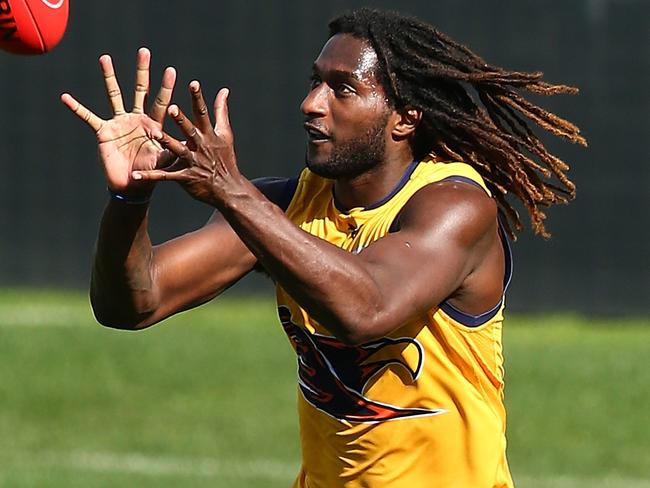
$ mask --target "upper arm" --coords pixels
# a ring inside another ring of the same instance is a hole
[[[464,183],[442,182],[428,185],[416,193],[406,205],[399,218],[399,230],[384,237],[366,248],[359,256],[379,290],[382,300],[380,330],[374,331],[377,335],[385,334],[411,318],[425,312],[451,297],[466,297],[463,303],[468,312],[487,310],[499,301],[503,275],[488,276],[498,265],[499,246],[495,203],[483,190]],[[474,290],[480,282],[484,289]]]
[[[158,298],[158,307],[141,326],[147,326],[157,322],[172,314],[191,308],[212,299],[231,286],[253,269],[257,260],[221,214],[216,210],[205,225],[199,229],[153,247],[153,276]],[[289,178],[263,178],[252,181],[267,198],[277,205],[286,208],[295,190],[295,186]]]

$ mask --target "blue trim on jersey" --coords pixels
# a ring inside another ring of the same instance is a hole
[[[479,188],[485,191],[485,189],[479,183],[472,179],[464,176],[457,175],[453,176],[450,176],[439,181],[441,182],[454,181],[455,181],[467,183]]]
[[[493,308],[488,311],[478,315],[474,315],[463,312],[459,310],[447,301],[441,302],[440,307],[445,313],[458,322],[468,327],[477,327],[484,324],[491,319],[497,314],[503,303],[504,297]],[[513,273],[513,259],[511,246],[500,220],[498,220],[500,238],[503,246],[505,258],[505,268],[503,284],[503,294],[504,296],[511,281]]]
[[[479,315],[473,315],[462,312],[446,301],[441,304],[440,307],[445,313],[458,322],[468,327],[477,327],[485,323],[495,316],[503,303],[503,299],[501,299],[494,308],[489,311]]]
[[[285,185],[279,198],[276,204],[285,212],[288,208],[295,194],[299,181],[299,177],[295,177],[286,180]]]
[[[499,229],[504,249],[506,264],[505,262],[506,267],[504,279],[504,295],[507,290],[511,282],[513,276],[514,264],[513,256],[512,247],[508,238],[505,228],[501,222],[501,218],[499,216],[498,220],[499,224]]]
[[[364,210],[371,210],[379,207],[387,202],[397,194],[406,185],[415,169],[418,165],[420,161],[412,161],[406,169],[400,180],[390,193],[380,200],[370,205],[362,208]],[[335,207],[342,213],[348,213],[352,209],[347,209],[338,201],[333,186],[332,188],[333,198]]]

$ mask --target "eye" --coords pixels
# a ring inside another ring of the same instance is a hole
[[[356,92],[353,87],[346,83],[340,83],[336,88],[336,94],[341,96],[345,96],[355,94]]]

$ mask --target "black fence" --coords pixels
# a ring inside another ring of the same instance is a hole
[[[112,53],[125,93],[131,93],[136,49],[144,44],[153,50],[153,84],[157,83],[165,65],[176,65],[180,75],[175,100],[188,107],[187,83],[197,77],[211,96],[222,86],[231,86],[230,114],[236,133],[240,165],[248,177],[296,174],[303,165],[304,139],[298,107],[307,89],[310,66],[326,37],[326,22],[338,12],[370,2],[289,0],[285,1],[136,1],[88,2],[73,0],[67,36],[53,52],[41,57],[22,57],[0,53],[0,286],[86,287],[99,217],[107,196],[92,134],[59,103],[59,94],[68,90],[101,115],[109,115],[97,59],[104,52]],[[573,167],[569,176],[578,184],[578,199],[569,206],[550,210],[548,226],[555,236],[548,242],[526,231],[515,245],[516,272],[509,298],[511,311],[577,311],[591,313],[647,313],[650,309],[650,121],[650,2],[646,0],[602,0],[538,1],[406,0],[398,2],[378,1],[371,5],[414,13],[475,50],[490,62],[515,69],[545,71],[548,80],[580,86],[581,96],[555,96],[543,101],[548,108],[578,124],[591,142],[588,150],[552,140],[548,144]],[[152,235],[157,242],[203,225],[211,209],[190,200],[178,189],[168,184],[155,194]],[[246,292],[260,286],[257,280],[248,280],[236,289]]]

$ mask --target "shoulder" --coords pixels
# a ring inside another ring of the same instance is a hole
[[[479,186],[461,181],[449,180],[427,184],[416,192],[405,205],[399,215],[397,224],[400,229],[406,230],[410,228],[426,229],[437,234],[441,232],[450,236],[454,236],[461,241],[469,243],[478,239],[484,234],[492,232],[497,224],[497,206],[495,201]]]

